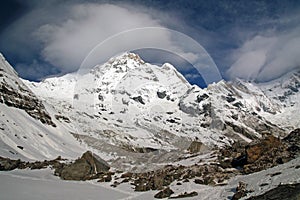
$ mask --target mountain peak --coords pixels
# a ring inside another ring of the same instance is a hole
[[[168,63],[164,63],[162,66],[162,69],[169,70],[176,70],[176,69],[172,64]]]
[[[100,73],[100,74],[104,73],[107,71],[114,69],[115,72],[120,73],[126,72],[131,69],[134,69],[140,66],[145,64],[145,62],[136,54],[129,52],[125,52],[123,53],[111,58],[110,60],[102,65],[97,65],[90,71],[93,73],[101,72]]]
[[[140,58],[138,54],[133,53],[129,52],[125,52],[112,58],[107,62],[110,64],[117,64],[124,63],[124,64],[129,61],[133,61],[139,64],[145,64],[145,62]]]
[[[0,53],[0,70],[6,72],[6,73],[14,76],[18,76],[18,74],[14,69],[6,60],[4,56]]]

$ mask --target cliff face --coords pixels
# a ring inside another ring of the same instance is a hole
[[[37,160],[52,159],[58,156],[75,157],[83,151],[79,143],[70,133],[72,129],[70,129],[64,125],[68,123],[67,118],[53,109],[53,107],[42,100],[42,98],[36,96],[23,82],[15,71],[0,53],[0,156],[5,157],[26,160]]]
[[[43,123],[54,127],[56,126],[52,120],[50,116],[46,110],[43,104],[29,88],[19,79],[18,75],[1,54],[0,56],[0,102],[10,107],[14,107],[25,111],[32,117],[39,120]]]

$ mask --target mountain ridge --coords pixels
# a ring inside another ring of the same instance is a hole
[[[103,157],[117,166],[123,161],[122,156],[126,155],[134,163],[142,163],[143,157],[155,160],[156,165],[160,162],[165,162],[169,159],[174,160],[185,154],[186,150],[193,141],[198,141],[205,146],[203,153],[232,144],[234,140],[247,143],[273,133],[278,137],[283,137],[290,131],[300,126],[296,119],[290,122],[283,121],[281,116],[286,117],[286,109],[289,115],[300,104],[296,102],[293,107],[290,98],[298,99],[299,93],[288,85],[290,84],[298,86],[297,82],[299,77],[296,71],[293,80],[288,83],[289,77],[284,78],[288,86],[280,88],[276,82],[262,85],[238,80],[227,82],[223,80],[217,83],[210,84],[207,88],[203,89],[195,85],[190,85],[182,75],[170,64],[166,64],[160,67],[146,63],[133,53],[125,53],[111,59],[105,64],[96,66],[85,74],[69,74],[59,77],[52,77],[37,83],[21,79],[23,83],[35,93],[50,110],[50,114],[56,124],[61,124],[69,130],[64,133],[76,138],[90,149],[94,150]],[[290,95],[288,99],[277,99],[276,92]],[[146,152],[147,156],[136,154],[138,152]],[[273,87],[277,90],[270,94]],[[286,92],[290,89],[294,92]],[[278,123],[280,120],[285,122]]]

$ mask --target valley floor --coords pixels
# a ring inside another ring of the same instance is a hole
[[[4,171],[0,172],[0,199],[11,200],[19,199],[28,200],[38,200],[42,199],[46,200],[67,199],[77,200],[82,199],[99,200],[139,200],[137,199],[149,200],[154,199],[154,195],[159,191],[137,192],[133,192],[132,187],[128,184],[122,184],[115,188],[110,187],[110,183],[98,183],[94,181],[64,181],[53,175],[53,171],[49,169],[37,170],[16,170],[5,172]],[[192,180],[179,186],[174,183],[171,185],[171,189],[176,193],[171,196],[175,196],[184,192],[188,192],[197,191],[198,196],[184,199],[192,200],[201,199],[231,199],[239,182],[241,181],[245,183],[247,191],[249,191],[244,199],[246,199],[251,196],[255,196],[263,194],[270,190],[279,186],[279,185],[300,183],[300,157],[287,163],[253,174],[234,177],[224,186],[210,186],[195,184]],[[284,197],[280,199],[285,199]]]

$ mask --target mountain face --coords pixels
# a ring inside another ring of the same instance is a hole
[[[43,104],[28,88],[19,78],[18,75],[1,54],[0,55],[0,66],[1,64],[0,73],[0,102],[10,107],[13,107],[21,109],[25,111],[32,117],[41,121],[42,123],[50,125],[54,127],[56,126],[51,119]]]
[[[16,73],[2,56],[0,65],[1,91],[1,133],[1,155],[18,158],[37,159],[52,158],[59,155],[72,157],[85,149],[91,149],[111,164],[112,167],[124,170],[138,170],[149,169],[182,159],[189,152],[209,153],[213,150],[229,146],[235,141],[246,143],[272,134],[278,137],[284,137],[292,130],[300,127],[297,111],[299,107],[300,72],[294,72],[272,82],[262,84],[258,84],[237,80],[229,82],[223,81],[209,85],[206,89],[202,89],[195,85],[190,85],[182,75],[170,64],[165,64],[161,67],[146,63],[133,53],[125,53],[110,60],[105,64],[96,66],[85,74],[68,74],[61,77],[48,78],[38,83],[19,79]],[[4,121],[9,120],[12,126]]]
[[[61,154],[67,157],[72,157],[80,153],[82,149],[76,141],[66,130],[53,115],[49,112],[51,108],[45,109],[49,106],[40,100],[20,79],[17,74],[1,54],[0,55],[0,130],[1,134],[0,147],[1,156],[4,156],[12,158],[19,158],[27,160],[40,160],[48,158],[54,158]]]

